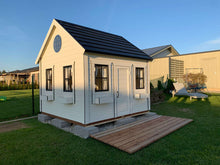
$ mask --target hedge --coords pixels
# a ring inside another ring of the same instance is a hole
[[[10,83],[9,85],[4,83],[0,83],[0,91],[7,90],[21,90],[28,89],[32,89],[32,84],[28,83],[24,84],[18,83],[19,84],[14,84]],[[35,83],[34,84],[34,89],[39,89],[39,85]]]

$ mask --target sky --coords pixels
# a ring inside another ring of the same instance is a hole
[[[81,25],[104,31],[122,36],[141,49],[149,48],[164,45],[172,44],[180,54],[195,52],[214,50],[220,49],[220,0],[129,0],[58,0],[37,0],[33,1],[27,0],[0,0],[0,70],[12,71],[19,69],[23,69],[36,66],[35,61],[53,19],[55,18]]]

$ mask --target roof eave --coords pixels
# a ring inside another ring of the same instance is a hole
[[[113,55],[111,56],[125,57],[130,58],[141,59],[149,61],[153,61],[153,58],[149,56],[146,58],[147,57],[142,57],[138,56],[140,57],[135,56],[137,57],[133,56],[125,55],[121,55],[109,53],[105,53],[97,51],[85,50],[85,52],[97,53],[102,54]]]

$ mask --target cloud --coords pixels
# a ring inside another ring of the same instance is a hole
[[[211,45],[216,44],[220,44],[220,38],[218,38],[216,39],[207,41],[203,44],[207,44]]]
[[[208,50],[219,50],[220,48],[220,37],[215,38],[217,39],[213,39],[211,40],[205,41],[193,47],[190,51],[193,52],[210,51]]]

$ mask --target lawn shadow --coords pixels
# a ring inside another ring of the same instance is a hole
[[[210,105],[211,105],[210,99],[209,97],[207,98],[201,99],[203,98],[192,98],[190,101],[190,97],[186,96],[176,96],[174,97],[169,99],[168,102],[173,103],[177,103],[192,104],[196,104],[200,103],[198,104],[204,103]]]

